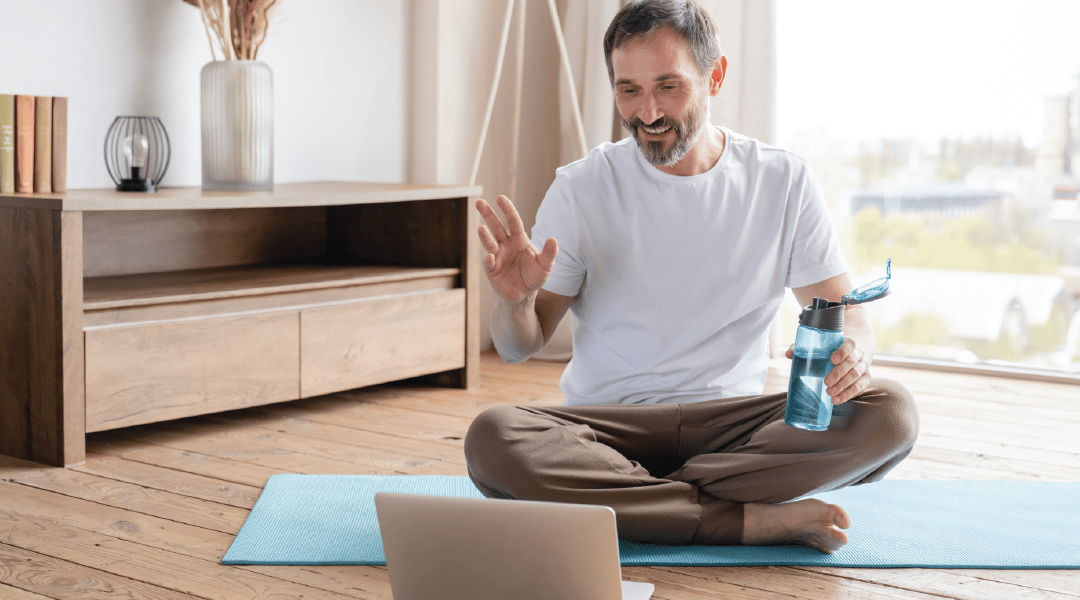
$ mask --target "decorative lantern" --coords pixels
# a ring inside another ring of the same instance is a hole
[[[109,173],[116,185],[118,191],[131,191],[154,192],[166,171],[170,160],[170,147],[168,137],[163,125],[158,117],[121,116],[116,118],[107,133],[104,148],[105,161]]]

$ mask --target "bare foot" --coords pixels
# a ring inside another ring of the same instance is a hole
[[[748,503],[744,505],[744,523],[742,541],[743,545],[774,545],[793,544],[809,546],[825,553],[834,553],[847,543],[849,536],[842,530],[850,527],[850,517],[841,507],[812,498],[781,504],[764,504]]]

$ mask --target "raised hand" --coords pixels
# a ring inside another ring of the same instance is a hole
[[[536,293],[546,281],[551,272],[558,250],[557,241],[553,237],[546,241],[542,252],[538,252],[525,233],[522,221],[511,201],[504,196],[498,196],[497,203],[507,222],[505,229],[494,211],[483,198],[477,202],[476,207],[487,225],[480,225],[478,232],[481,243],[488,253],[482,263],[486,274],[495,292],[508,303],[515,304],[524,302]]]

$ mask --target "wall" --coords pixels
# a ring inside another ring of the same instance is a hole
[[[68,184],[70,188],[112,187],[102,156],[102,145],[109,126],[117,115],[153,115],[161,118],[171,139],[172,159],[162,185],[200,185],[199,71],[210,58],[209,44],[197,9],[178,0],[0,0],[0,13],[4,21],[4,57],[0,74],[0,90],[4,93],[69,96],[69,145]],[[336,179],[400,182],[407,177],[407,2],[366,0],[283,0],[258,57],[273,69],[275,98],[275,182]]]

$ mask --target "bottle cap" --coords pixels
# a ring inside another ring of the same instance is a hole
[[[810,305],[803,308],[799,316],[799,325],[824,330],[839,331],[843,329],[845,307],[872,301],[885,297],[890,294],[891,264],[891,259],[887,259],[886,276],[859,287],[850,292],[842,297],[840,302],[833,302],[823,298],[815,297]]]
[[[841,302],[846,305],[854,305],[879,299],[889,295],[890,291],[889,285],[891,277],[891,259],[887,259],[886,276],[873,281],[857,288],[842,297]]]
[[[843,327],[845,306],[839,302],[831,302],[825,299],[815,297],[811,305],[804,307],[799,316],[799,325],[824,330],[841,331]]]

